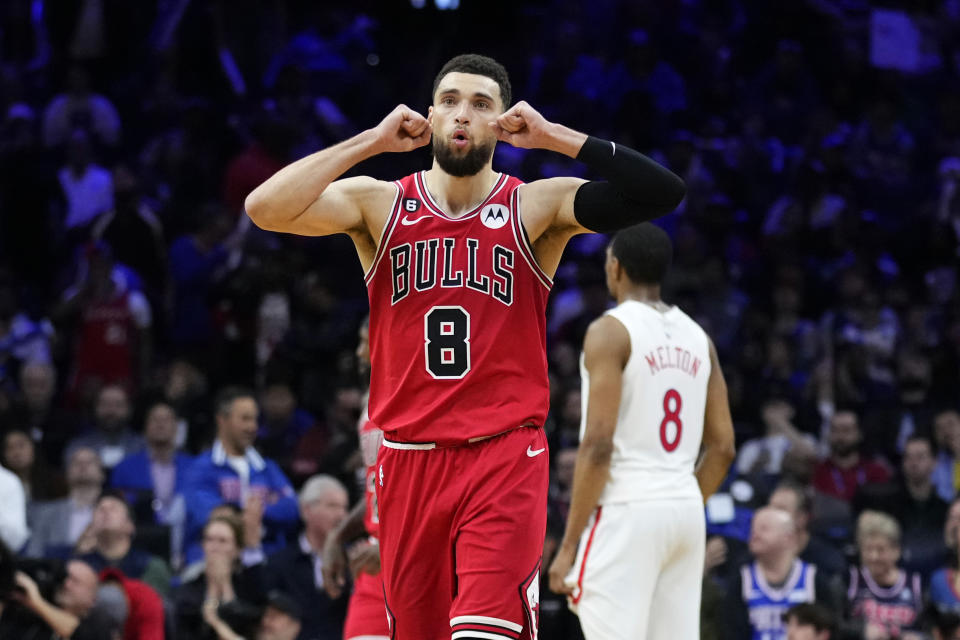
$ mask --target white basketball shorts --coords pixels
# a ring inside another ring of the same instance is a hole
[[[699,640],[700,607],[705,543],[705,521],[703,503],[696,499],[606,504],[595,511],[580,542],[576,561],[567,579],[568,584],[577,585],[570,601],[570,607],[579,617],[586,640]]]

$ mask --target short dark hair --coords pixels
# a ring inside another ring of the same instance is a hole
[[[124,493],[116,489],[109,488],[103,490],[97,498],[95,505],[96,507],[104,500],[109,498],[119,501],[125,508],[127,516],[131,523],[135,523],[136,521],[135,514]]]
[[[229,386],[220,390],[215,397],[214,408],[217,415],[230,413],[234,403],[237,399],[244,398],[257,398],[251,390],[237,386]]]
[[[477,54],[461,54],[447,61],[435,77],[431,97],[431,102],[436,95],[437,90],[443,77],[450,73],[456,72],[480,75],[491,78],[498,84],[503,110],[510,108],[512,97],[512,89],[507,71],[501,64],[492,58]]]
[[[837,633],[836,622],[831,612],[821,605],[813,603],[800,603],[787,610],[783,615],[783,621],[785,622],[794,617],[800,625],[812,625],[816,632],[829,631],[831,638],[835,638]]]
[[[610,246],[612,254],[620,263],[630,280],[638,284],[661,284],[671,263],[673,250],[671,240],[664,230],[648,222],[644,222],[618,231],[614,236]]]
[[[783,480],[776,485],[774,491],[784,490],[789,491],[795,494],[797,501],[797,510],[803,513],[811,514],[812,510],[812,496],[810,490],[805,486],[793,480]]]

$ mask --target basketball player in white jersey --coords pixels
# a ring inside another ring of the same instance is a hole
[[[580,446],[575,470],[572,501],[563,541],[549,572],[551,590],[569,595],[572,610],[578,613],[586,640],[695,640],[699,638],[699,612],[705,541],[704,500],[718,488],[736,454],[726,386],[713,345],[703,330],[681,310],[660,300],[660,286],[671,260],[672,247],[667,234],[648,222],[618,232],[608,248],[605,268],[608,287],[618,305],[590,325],[585,338],[581,366],[584,406]]]

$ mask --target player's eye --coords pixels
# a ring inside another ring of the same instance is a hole
[[[451,97],[446,97],[441,100],[441,104],[449,106],[450,105],[454,104],[454,99]]]
[[[488,107],[489,106],[487,102],[483,101],[477,101],[474,106],[478,109],[487,109]]]

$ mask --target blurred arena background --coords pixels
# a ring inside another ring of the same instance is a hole
[[[37,512],[79,487],[62,457],[84,444],[95,447],[108,470],[141,445],[149,409],[161,400],[175,410],[175,448],[196,455],[214,436],[213,395],[227,384],[254,388],[261,406],[257,450],[277,463],[296,488],[318,472],[337,477],[354,499],[361,494],[356,429],[364,383],[354,350],[368,300],[350,239],[279,236],[254,228],[242,211],[245,195],[284,164],[374,125],[400,101],[426,114],[434,74],[448,57],[465,51],[492,55],[510,70],[514,93],[557,122],[635,147],[684,177],[689,195],[676,212],[660,220],[675,242],[675,263],[663,298],[681,306],[711,334],[725,367],[740,453],[724,492],[707,511],[713,551],[705,568],[704,638],[728,637],[721,604],[747,553],[750,516],[785,478],[800,488],[811,510],[804,526],[833,559],[841,618],[856,623],[842,586],[861,561],[855,538],[857,516],[867,508],[890,512],[902,530],[900,566],[923,577],[924,600],[914,606],[929,630],[933,611],[960,611],[960,597],[951,593],[956,567],[960,441],[960,3],[847,0],[505,1],[445,0],[318,2],[307,0],[3,0],[0,13],[0,426],[6,435],[0,457],[27,488],[25,511],[33,539],[44,534]],[[548,314],[552,407],[548,428],[553,466],[547,557],[563,531],[580,420],[579,351],[585,326],[608,306],[602,266],[606,237],[581,236],[572,243],[556,277]],[[186,564],[177,526],[127,494],[143,543],[176,573]],[[524,179],[584,173],[579,163],[547,152],[520,150],[501,144],[493,166]],[[353,171],[391,180],[429,165],[429,150],[373,159]],[[575,618],[543,587],[541,638],[578,638]],[[57,553],[13,533],[4,540],[23,555],[69,558],[75,538]],[[903,455],[912,434],[931,438],[932,450],[915,466]],[[835,462],[849,441],[862,453],[853,475],[838,474]],[[176,591],[159,589],[174,619]],[[833,431],[856,425],[846,442]],[[285,538],[296,545],[293,522]]]

